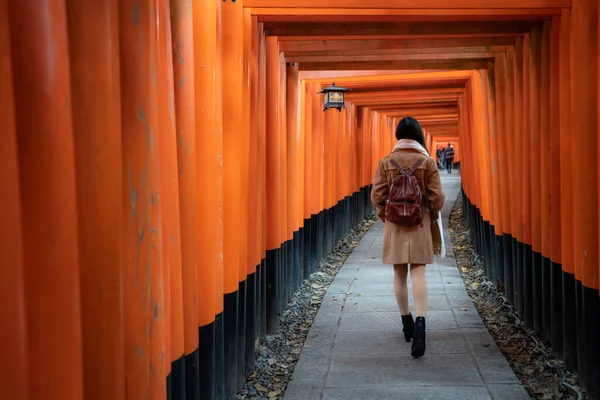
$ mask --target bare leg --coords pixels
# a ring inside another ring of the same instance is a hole
[[[425,265],[416,265],[411,265],[410,271],[412,283],[412,287],[413,297],[416,309],[416,317],[425,317],[427,306],[427,284],[425,274]]]
[[[401,315],[409,315],[407,280],[408,268],[406,264],[395,264],[394,267],[394,289],[395,295],[397,302]]]

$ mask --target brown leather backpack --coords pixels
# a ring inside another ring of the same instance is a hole
[[[425,159],[420,159],[411,167],[400,167],[395,160],[390,159],[392,166],[398,170],[398,174],[394,179],[391,186],[386,204],[385,215],[387,221],[409,227],[418,225],[423,226],[424,210],[422,195],[418,181],[414,174],[415,172]]]

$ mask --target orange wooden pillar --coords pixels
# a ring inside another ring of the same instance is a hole
[[[492,275],[498,281],[504,281],[503,239],[502,202],[502,195],[500,182],[503,172],[500,167],[498,120],[502,117],[497,114],[496,106],[499,101],[497,90],[495,83],[495,76],[498,72],[492,62],[488,65],[485,93],[486,91],[487,107],[488,145],[490,157],[488,163],[490,171],[488,188],[492,207],[490,216],[492,225],[490,233],[492,252],[492,265],[493,271]]]
[[[550,158],[551,152],[550,95],[550,21],[545,21],[542,28],[540,40],[540,125],[540,202],[538,206],[540,213],[540,258],[541,282],[540,298],[541,328],[543,336],[547,342],[551,341],[551,260],[551,218],[552,214],[550,185],[551,177]]]
[[[246,273],[245,263],[246,255],[242,258],[241,249],[246,248],[247,222],[247,214],[242,216],[242,203],[247,203],[247,193],[244,189],[247,183],[242,177],[240,173],[244,166],[247,137],[243,137],[244,131],[242,112],[243,42],[243,6],[241,1],[233,3],[222,2],[222,74],[221,79],[223,91],[222,108],[223,152],[223,189],[224,235],[223,255],[224,265],[224,300],[225,304],[224,319],[225,357],[225,397],[233,397],[237,391],[239,362],[238,357],[243,355],[239,329],[243,327],[245,292],[241,287],[241,275]]]
[[[550,205],[551,214],[550,221],[550,297],[551,323],[551,343],[554,354],[562,359],[563,351],[563,333],[562,288],[563,274],[561,265],[563,261],[562,254],[562,242],[566,236],[562,234],[561,191],[562,186],[561,177],[562,168],[560,126],[562,113],[569,114],[570,110],[560,110],[561,94],[561,86],[560,65],[561,61],[560,44],[561,17],[557,15],[551,20],[550,35],[550,78],[550,152],[549,156],[550,194],[551,198]]]
[[[71,107],[71,93],[66,12],[64,1],[25,1],[8,3],[14,95],[15,119],[17,130],[22,228],[23,262],[26,292],[27,344],[27,363],[31,368],[29,387],[31,399],[79,399],[83,398],[82,342],[80,294],[75,164]]]
[[[152,398],[163,398],[166,394],[165,379],[159,352],[164,352],[162,327],[164,312],[162,298],[162,258],[160,198],[159,139],[156,135],[160,131],[157,111],[157,95],[156,86],[149,75],[141,74],[140,70],[157,70],[157,34],[155,24],[156,12],[148,3],[124,2],[120,4],[120,36],[122,120],[123,141],[124,265],[125,343],[126,371],[126,398],[136,398],[148,395]]]
[[[177,147],[175,132],[175,111],[173,81],[170,16],[168,14],[169,8],[164,0],[158,0],[156,11],[158,26],[155,32],[157,44],[156,59],[157,70],[156,83],[158,102],[158,135],[160,187],[162,254],[163,269],[162,284],[164,291],[164,352],[163,356],[164,370],[169,388],[179,397],[185,390],[184,370],[180,367],[183,362],[184,342],[182,279],[179,197]],[[190,317],[196,320],[196,311],[193,307]],[[175,373],[171,375],[171,363],[175,364]],[[178,339],[172,349],[173,337]]]
[[[125,399],[125,378],[122,259],[123,219],[122,152],[118,19],[118,3],[84,3],[68,2],[67,8],[73,104],[73,122],[75,151],[79,230],[79,243],[80,265],[85,266],[80,272],[82,319],[84,391],[85,398],[96,399],[110,398]],[[93,49],[89,47],[90,40],[95,43]]]
[[[589,385],[591,393],[600,392],[598,360],[600,356],[600,348],[596,338],[600,335],[600,328],[596,319],[593,323],[591,318],[600,314],[600,306],[598,298],[598,195],[598,114],[598,22],[599,6],[597,1],[585,0],[576,0],[573,4],[571,19],[570,65],[571,69],[571,150],[573,165],[573,209],[579,211],[573,216],[575,265],[577,324],[577,368],[581,383],[585,386]]]
[[[533,306],[533,273],[531,264],[533,247],[532,244],[532,203],[531,182],[532,176],[531,169],[535,168],[531,150],[531,123],[530,106],[531,98],[530,94],[531,88],[530,84],[531,78],[530,68],[535,68],[534,62],[531,58],[530,53],[530,36],[525,35],[522,45],[522,60],[521,73],[523,78],[522,85],[522,129],[521,136],[523,141],[522,150],[522,212],[521,221],[523,225],[523,246],[522,263],[523,267],[522,286],[521,292],[523,296],[523,316],[525,324],[528,328],[533,328],[534,313]]]
[[[281,142],[281,131],[279,96],[280,70],[277,37],[266,37],[266,100],[270,101],[266,108],[266,202],[266,248],[267,252],[266,267],[266,325],[267,333],[275,332],[278,321],[279,306],[278,301],[281,288],[278,284],[281,275],[279,259],[280,259],[279,250],[282,240],[281,226],[284,222],[285,217],[281,214],[283,201],[282,190],[282,158],[279,149]]]
[[[541,190],[543,178],[541,164],[541,149],[540,144],[542,135],[541,130],[541,71],[542,66],[541,53],[541,32],[538,28],[534,28],[529,37],[528,53],[530,62],[529,67],[529,105],[528,110],[530,130],[529,135],[529,168],[530,184],[528,188],[530,195],[531,240],[532,250],[531,266],[526,272],[526,276],[531,278],[529,285],[531,290],[532,316],[533,328],[537,334],[542,334],[542,303],[541,282],[542,278],[541,261]]]
[[[288,293],[287,298],[291,298],[292,294],[301,283],[302,279],[299,256],[300,244],[300,229],[302,224],[299,218],[299,211],[301,202],[300,191],[300,168],[299,161],[300,157],[299,150],[300,145],[299,112],[299,74],[298,65],[293,63],[286,64],[286,97],[285,101],[286,123],[286,132],[287,172],[288,219],[287,229],[292,236],[289,250],[291,262],[289,265]]]
[[[169,120],[165,127],[168,134],[164,141],[170,146],[176,145],[177,165],[170,164],[171,174],[176,173],[178,178],[178,204],[172,207],[179,210],[178,232],[174,232],[170,235],[165,231],[164,240],[165,246],[170,246],[170,300],[171,308],[170,337],[167,342],[171,347],[171,397],[180,399],[183,393],[192,398],[199,396],[198,345],[198,278],[198,221],[196,193],[197,189],[196,156],[195,108],[194,95],[195,78],[194,73],[193,8],[183,1],[173,0],[170,3],[170,20],[166,23],[172,33],[166,37],[169,42],[167,60],[172,60],[172,83],[169,89],[174,91],[164,98],[168,99]],[[175,189],[173,182],[169,182],[171,190]],[[179,256],[177,252],[179,246],[181,251]]]
[[[506,53],[501,53],[496,56],[495,86],[496,90],[496,106],[498,145],[497,149],[498,155],[498,168],[500,172],[499,185],[502,200],[500,201],[502,224],[502,262],[503,274],[501,278],[504,284],[506,298],[514,305],[514,273],[512,229],[511,215],[512,195],[511,191],[513,176],[513,164],[511,160],[512,149],[509,148],[514,141],[513,134],[513,120],[509,116],[513,104],[510,95],[511,91],[509,73],[508,58]]]
[[[223,396],[223,270],[223,201],[221,112],[217,97],[220,92],[218,32],[219,18],[217,12],[220,2],[201,2],[193,5],[194,105],[194,132],[196,144],[196,163],[190,167],[196,170],[197,188],[195,209],[197,213],[197,238],[194,245],[197,247],[198,289],[199,360],[200,394],[201,398],[219,398]]]
[[[303,273],[304,277],[308,277],[312,273],[312,269],[315,264],[315,251],[316,229],[315,218],[313,218],[314,210],[313,206],[315,195],[313,173],[314,166],[313,159],[314,155],[313,148],[313,138],[312,121],[314,104],[313,103],[313,84],[303,81],[301,85],[302,100],[300,109],[301,115],[300,126],[301,134],[304,138],[303,145],[303,155],[301,155],[303,165],[302,171],[304,183],[302,215],[305,233],[304,240],[305,250],[304,254]]]
[[[26,294],[22,232],[21,196],[20,192],[17,138],[11,58],[7,1],[0,0],[0,57],[3,61],[0,65],[0,118],[3,122],[3,133],[0,137],[0,179],[6,192],[0,199],[0,208],[2,212],[0,227],[0,251],[4,258],[0,266],[0,273],[3,278],[0,282],[0,299],[3,305],[0,311],[0,324],[3,328],[0,334],[0,350],[2,357],[0,364],[0,386],[5,388],[4,396],[8,398],[30,400],[27,333]]]
[[[247,125],[246,135],[248,136],[247,161],[247,173],[244,178],[248,183],[247,220],[248,231],[246,240],[247,244],[247,251],[246,272],[247,276],[246,289],[244,370],[241,375],[245,378],[251,374],[255,366],[255,340],[259,336],[258,327],[257,308],[260,290],[258,285],[259,267],[261,260],[259,245],[262,226],[258,225],[259,216],[258,211],[259,205],[258,201],[260,190],[260,178],[258,174],[259,160],[259,150],[258,96],[258,23],[257,18],[251,16],[250,9],[245,8],[243,17],[244,37],[244,62],[243,66],[244,104],[244,120]]]

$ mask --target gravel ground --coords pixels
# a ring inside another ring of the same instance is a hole
[[[254,372],[247,380],[243,388],[238,394],[237,399],[282,399],[311,326],[328,288],[338,272],[352,251],[375,221],[375,216],[356,226],[344,239],[338,243],[333,252],[320,262],[316,272],[309,277],[295,293],[282,317],[276,334],[267,336],[257,350],[256,367]]]
[[[584,390],[578,387],[578,378],[576,374],[563,370],[563,364],[552,356],[552,349],[544,344],[542,340],[524,326],[513,308],[503,296],[502,289],[497,287],[485,277],[480,257],[476,253],[472,244],[470,233],[463,218],[462,207],[462,198],[460,194],[450,216],[450,231],[456,259],[467,290],[489,331],[525,388],[533,399],[587,399]]]

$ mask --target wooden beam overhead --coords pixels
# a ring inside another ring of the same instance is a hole
[[[359,9],[321,8],[262,8],[256,7],[251,9],[251,13],[256,16],[259,22],[371,22],[375,21],[386,22],[405,22],[420,21],[424,22],[443,21],[467,22],[476,21],[503,21],[526,20],[538,20],[549,19],[561,13],[561,8],[496,9],[389,9],[357,8]]]
[[[457,47],[498,46],[503,46],[514,45],[515,41],[515,37],[511,36],[503,36],[499,37],[489,36],[477,37],[443,38],[435,39],[423,38],[401,39],[353,39],[324,40],[310,40],[292,41],[290,40],[280,41],[279,46],[280,50],[287,54],[294,52],[329,51],[345,51],[354,50],[358,51],[373,50],[414,49]]]
[[[449,51],[445,53],[430,53],[398,54],[359,55],[361,54],[349,55],[312,56],[297,57],[290,59],[285,58],[290,62],[305,63],[328,62],[338,63],[341,62],[358,62],[381,61],[423,60],[451,60],[474,59],[491,59],[496,56],[496,52],[453,52]]]
[[[304,62],[315,61],[317,57],[363,56],[376,56],[409,55],[413,56],[420,55],[431,55],[455,53],[456,54],[477,54],[495,52],[505,52],[510,46],[475,46],[469,47],[465,46],[457,47],[416,48],[391,49],[359,50],[348,49],[344,50],[308,51],[296,51],[284,52],[287,62]],[[319,61],[327,61],[327,59],[322,59]]]
[[[445,0],[442,2],[439,0],[244,0],[244,7],[279,8],[319,8],[342,9],[371,8],[369,9],[434,9],[438,10],[457,9],[515,9],[538,8],[569,8],[573,5],[571,0]],[[439,6],[443,3],[443,7]]]
[[[302,71],[307,70],[326,70],[349,69],[353,70],[376,69],[385,70],[408,69],[415,70],[442,69],[465,70],[471,70],[486,69],[489,62],[485,59],[479,59],[477,60],[457,60],[453,61],[443,60],[414,60],[392,61],[374,61],[334,62],[322,62],[300,63],[298,68]]]
[[[516,22],[474,21],[467,24],[458,24],[454,22],[403,22],[399,23],[393,22],[324,23],[316,22],[304,22],[292,23],[284,22],[264,23],[265,33],[270,36],[277,36],[281,38],[288,36],[345,36],[349,34],[365,36],[384,36],[393,35],[408,36],[455,35],[494,34],[519,35],[527,33],[534,27],[539,26],[540,22]]]

